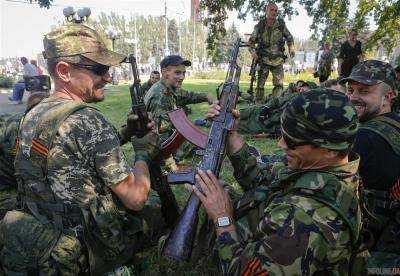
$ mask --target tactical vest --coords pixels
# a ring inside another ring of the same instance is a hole
[[[396,183],[393,185],[391,190],[387,191],[368,189],[364,189],[364,200],[372,213],[382,218],[386,217],[385,221],[381,221],[381,224],[385,225],[387,221],[396,216],[396,211],[400,206],[400,193],[396,191],[400,186],[400,175]],[[360,125],[360,129],[363,129],[371,131],[377,134],[385,140],[391,147],[396,155],[400,156],[400,122],[385,116],[378,116]],[[400,216],[399,221],[400,223]]]
[[[257,187],[251,194],[252,195],[240,201],[240,205],[235,210],[235,216],[239,217],[245,214],[249,217],[249,226],[254,234],[262,215],[264,215],[266,206],[268,206],[276,196],[297,195],[313,199],[324,204],[336,212],[348,228],[350,233],[352,246],[352,252],[356,252],[358,245],[358,241],[361,224],[361,217],[357,193],[358,187],[358,182],[354,183],[340,181],[337,176],[332,173],[323,171],[309,171],[305,172],[296,172],[290,175],[284,182],[293,183],[286,189],[282,188],[280,181],[273,182],[269,187],[261,186]],[[326,268],[326,275],[333,271],[342,271],[343,275],[347,275],[350,269],[346,259],[332,267]],[[324,185],[315,185],[317,177],[317,173],[325,178]],[[351,218],[348,214],[354,214]]]
[[[68,204],[58,198],[52,190],[47,175],[48,156],[61,123],[73,113],[84,108],[94,108],[85,104],[72,101],[67,103],[62,102],[51,107],[41,115],[35,125],[35,132],[34,137],[27,138],[28,141],[21,141],[16,158],[16,173],[23,210],[32,215],[43,224],[51,226],[63,233],[75,236],[86,245],[91,275],[107,272],[132,260],[134,252],[139,245],[138,239],[142,229],[141,221],[133,215],[126,214],[124,210],[119,208],[117,200],[113,198],[111,191],[104,188],[96,188],[97,196],[90,200],[89,206],[79,206],[75,204]]]

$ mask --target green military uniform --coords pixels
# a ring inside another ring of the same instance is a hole
[[[321,83],[328,79],[330,75],[332,70],[332,66],[334,58],[334,56],[331,50],[327,51],[323,51],[318,62],[318,68],[317,66],[316,76],[320,77],[319,78],[319,82]]]
[[[283,79],[284,77],[283,64],[286,58],[284,48],[285,40],[289,47],[294,43],[293,37],[287,28],[283,19],[278,18],[272,27],[267,26],[265,17],[255,26],[255,27],[249,40],[251,46],[249,51],[255,51],[259,57],[259,63],[256,97],[256,101],[259,103],[263,103],[264,99],[264,86],[270,71],[273,76],[273,83],[274,87],[272,92],[273,96],[277,96],[283,91]]]
[[[22,208],[8,212],[0,223],[0,262],[6,274],[70,275],[87,274],[98,275],[132,262],[135,254],[145,245],[152,245],[148,234],[152,222],[161,228],[163,223],[158,210],[145,217],[149,219],[146,223],[143,218],[148,206],[141,212],[128,211],[112,192],[111,188],[127,178],[132,171],[121,150],[117,132],[108,120],[96,109],[78,101],[61,98],[47,98],[27,113],[18,134],[20,140],[15,160],[15,167]],[[45,36],[44,42],[46,59],[63,58],[75,60],[81,55],[100,64],[108,66],[119,64],[125,57],[108,50],[95,30],[81,24],[68,24],[54,30]],[[152,234],[160,235],[153,230]]]
[[[6,119],[0,125],[0,219],[2,219],[7,211],[15,209],[17,205],[17,183],[16,179],[14,175],[14,162],[16,151],[17,136],[19,125],[24,113],[20,113],[8,116],[1,116]]]
[[[230,157],[234,170],[235,177],[245,192],[234,208],[236,232],[223,232],[218,236],[216,245],[223,275],[348,275],[361,227],[361,218],[358,195],[358,182],[357,171],[359,159],[356,155],[347,163],[333,167],[317,169],[300,169],[292,170],[281,165],[261,166],[250,152],[246,143],[241,149]],[[332,150],[348,150],[353,142],[357,129],[357,113],[342,93],[323,89],[299,94],[286,108],[282,116],[282,130],[285,135],[297,143],[309,143]]]
[[[158,130],[163,140],[167,139],[173,130],[173,126],[171,124],[167,115],[167,112],[171,111],[179,107],[185,106],[189,104],[194,104],[208,101],[207,94],[203,93],[189,92],[183,89],[178,89],[171,86],[167,83],[165,79],[161,78],[161,80],[153,85],[145,96],[144,100],[146,107],[147,111],[151,113],[154,120],[156,124]]]
[[[263,105],[257,105],[244,108],[239,110],[240,112],[240,119],[238,123],[238,132],[242,134],[256,134],[265,133],[273,137],[276,137],[280,135],[280,117],[285,106],[288,103],[296,96],[296,92],[292,84],[290,84],[281,97],[272,97]]]
[[[143,95],[147,95],[146,94],[153,84],[152,84],[150,80],[148,80],[148,81],[142,84],[141,86],[141,90],[143,94]]]

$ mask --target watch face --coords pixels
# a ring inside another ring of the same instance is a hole
[[[230,217],[221,217],[219,218],[218,219],[218,226],[221,227],[229,226],[231,223],[230,219],[228,218]]]

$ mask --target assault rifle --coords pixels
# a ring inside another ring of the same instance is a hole
[[[247,92],[250,96],[252,101],[254,101],[254,83],[256,79],[256,71],[258,63],[258,59],[254,59],[253,57],[252,61],[249,74],[250,78],[250,86]]]
[[[160,166],[160,160],[152,161],[150,168],[149,166],[150,174],[151,186],[159,195],[161,202],[161,212],[166,221],[167,225],[173,226],[179,216],[179,207],[171,188],[166,181],[166,177],[163,173]],[[132,113],[136,115],[139,118],[134,122],[136,123],[134,135],[140,138],[144,136],[148,132],[147,125],[149,122],[149,118],[143,99],[144,96],[141,89],[139,76],[136,59],[132,54],[128,56],[127,60],[131,65],[134,81],[130,88],[130,93],[132,104]],[[161,146],[161,153],[162,157],[167,158],[170,154],[178,149],[185,139],[176,130]]]
[[[245,46],[239,38],[234,45],[231,56],[230,64],[225,81],[220,91],[219,100],[221,107],[220,114],[213,118],[210,131],[208,135],[194,127],[193,124],[189,124],[187,118],[183,118],[182,111],[179,110],[168,113],[169,118],[175,127],[186,139],[204,149],[201,153],[202,160],[196,169],[183,173],[169,173],[167,179],[169,183],[189,183],[201,188],[195,181],[195,176],[197,169],[205,171],[210,170],[218,177],[225,154],[226,144],[228,137],[228,132],[232,129],[234,122],[234,117],[231,111],[235,108],[239,94],[239,84],[241,69],[237,64],[237,57],[239,52],[239,48]],[[175,227],[169,236],[163,249],[163,254],[176,260],[186,260],[190,258],[198,223],[198,211],[201,203],[198,197],[192,193]]]

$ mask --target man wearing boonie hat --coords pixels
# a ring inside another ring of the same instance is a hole
[[[134,171],[129,165],[121,149],[118,133],[110,122],[95,108],[86,104],[104,100],[104,86],[112,80],[108,71],[110,66],[118,65],[124,60],[124,56],[108,50],[98,33],[94,30],[82,24],[71,23],[53,30],[44,37],[44,56],[47,60],[48,70],[54,82],[54,91],[50,97],[44,100],[27,113],[20,127],[16,153],[15,167],[21,201],[18,210],[8,212],[0,223],[0,263],[6,275],[76,275],[86,274],[99,275],[133,262],[134,254],[149,242],[140,214],[148,197],[150,186],[148,163],[156,153],[157,135],[152,130],[142,140],[133,138],[132,143],[135,150],[135,160]],[[136,213],[127,212],[129,208]]]
[[[344,79],[340,82],[348,84],[348,97],[356,108],[359,119],[361,123],[354,146],[354,151],[360,155],[360,175],[362,179],[364,190],[364,203],[372,216],[366,216],[365,230],[369,233],[370,240],[364,242],[372,245],[370,249],[371,256],[368,261],[368,268],[382,267],[389,268],[400,266],[400,135],[400,118],[397,113],[391,112],[393,101],[397,94],[396,76],[395,72],[390,64],[376,60],[367,60],[356,65],[348,78]]]
[[[235,130],[231,132],[228,141],[227,152],[234,169],[234,176],[245,192],[239,201],[232,204],[227,193],[220,187],[218,179],[210,172],[199,172],[196,178],[202,190],[201,192],[194,186],[193,191],[200,199],[209,217],[214,221],[217,238],[216,246],[223,275],[314,275],[349,274],[354,246],[359,236],[361,215],[359,205],[357,172],[359,157],[349,155],[357,131],[358,123],[356,111],[344,94],[330,89],[318,88],[297,95],[285,108],[281,117],[282,135],[277,145],[285,152],[287,159],[287,166],[278,165],[264,166],[258,163],[249,150],[249,146]],[[207,114],[209,119],[219,114],[219,106],[214,104]]]

